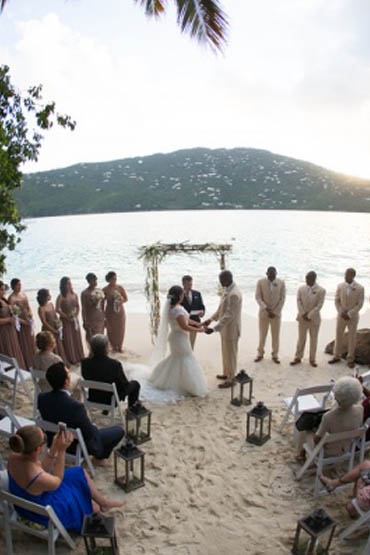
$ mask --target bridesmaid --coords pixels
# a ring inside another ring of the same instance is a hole
[[[5,283],[0,280],[0,353],[16,359],[20,368],[25,369],[25,363],[20,346],[17,332],[15,326],[15,318],[13,317],[11,308],[5,297],[6,287]]]
[[[54,336],[56,344],[55,349],[55,353],[59,355],[65,363],[67,365],[69,365],[63,345],[62,324],[51,300],[51,296],[49,290],[45,289],[40,289],[37,294],[37,300],[39,304],[38,314],[42,323],[42,331],[50,331]]]
[[[97,288],[97,277],[94,273],[90,272],[85,276],[89,286],[81,293],[81,303],[83,326],[86,332],[86,340],[89,344],[92,336],[98,334],[104,334],[104,320],[103,303],[104,295],[103,291]]]
[[[125,290],[121,285],[117,284],[117,274],[111,270],[105,277],[108,284],[103,290],[105,295],[105,315],[108,339],[114,351],[121,352],[124,338],[126,317],[123,303],[127,302],[128,298]]]
[[[63,339],[64,347],[67,358],[71,364],[77,364],[84,358],[84,354],[82,345],[80,329],[78,319],[80,308],[78,298],[73,290],[70,278],[66,277],[62,277],[60,281],[60,293],[57,298],[56,303],[56,310],[59,314],[63,325]]]
[[[17,314],[19,319],[20,328],[18,336],[20,346],[27,370],[32,367],[33,359],[35,352],[35,348],[34,325],[32,313],[27,295],[21,290],[21,281],[17,278],[13,278],[10,283],[12,292],[8,299],[11,308],[14,314]]]

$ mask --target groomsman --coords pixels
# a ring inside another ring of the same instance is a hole
[[[359,319],[359,312],[363,305],[364,301],[364,287],[355,281],[356,271],[352,268],[348,268],[345,273],[345,281],[337,286],[335,298],[335,304],[337,311],[337,316],[336,335],[333,358],[329,362],[330,365],[340,361],[342,354],[342,346],[343,336],[346,328],[348,328],[348,340],[347,363],[349,368],[354,368],[355,363],[356,332]]]
[[[279,345],[279,339],[281,320],[281,313],[285,300],[285,282],[277,278],[277,272],[276,268],[271,266],[267,269],[266,278],[261,279],[257,282],[255,298],[260,308],[259,313],[259,344],[255,361],[258,362],[262,360],[264,356],[264,348],[269,327],[271,331],[272,349],[272,360],[277,364],[281,364],[278,357]]]
[[[231,387],[237,368],[238,343],[241,332],[242,293],[233,281],[232,272],[225,270],[219,274],[219,279],[221,284],[224,288],[224,292],[218,308],[211,318],[202,323],[206,326],[205,333],[210,334],[216,331],[220,331],[223,365],[223,374],[217,375],[217,379],[224,380],[218,387],[223,388]],[[214,328],[207,328],[212,321],[218,322]]]
[[[289,365],[293,366],[300,363],[303,357],[308,331],[310,336],[310,347],[309,358],[311,366],[317,367],[316,359],[317,343],[318,334],[321,322],[320,311],[324,303],[326,291],[316,283],[317,274],[313,271],[309,271],[305,276],[306,284],[299,287],[297,294],[297,300],[298,314],[296,318],[298,322],[299,334],[296,351],[295,358]]]
[[[205,307],[202,298],[201,293],[192,289],[193,283],[193,278],[189,275],[183,275],[182,282],[184,290],[184,298],[181,304],[186,309],[189,314],[189,319],[200,322],[205,313]],[[190,342],[193,350],[197,333],[197,332],[189,332],[190,338]]]

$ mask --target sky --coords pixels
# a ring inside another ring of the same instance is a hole
[[[180,32],[173,8],[159,20],[148,19],[139,5],[130,0],[9,0],[0,18],[0,64],[9,65],[12,81],[21,92],[29,86],[43,83],[44,100],[55,100],[59,111],[70,115],[78,122],[75,132],[54,128],[46,134],[38,162],[26,164],[24,171],[39,171],[68,166],[76,163],[105,161],[196,147],[221,148],[247,147],[265,149],[280,154],[306,160],[340,172],[370,178],[370,0],[221,0],[229,18],[228,42],[223,54],[216,54]]]

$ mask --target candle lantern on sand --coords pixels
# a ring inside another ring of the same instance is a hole
[[[262,445],[271,438],[272,411],[265,406],[262,402],[258,402],[254,408],[247,412],[247,427],[246,441],[258,445]]]
[[[144,461],[145,453],[139,449],[135,444],[128,440],[125,445],[122,446],[114,451],[114,473],[115,483],[127,492],[129,492],[145,485],[144,478]],[[124,462],[124,474],[120,477],[118,468],[121,460]]]
[[[250,405],[252,402],[253,380],[246,372],[245,370],[241,370],[234,378],[232,383],[231,392],[231,404],[235,406]],[[248,385],[248,393],[246,397],[244,397],[244,387]],[[238,389],[237,384],[239,384],[239,391],[234,391]]]
[[[91,515],[85,516],[81,533],[84,539],[87,555],[119,555],[119,550],[115,530],[114,517],[105,516],[100,513],[94,513]]]
[[[151,440],[151,416],[152,412],[146,408],[142,407],[138,412],[133,412],[130,408],[126,409],[125,415],[126,425],[126,436],[133,442],[137,445],[145,442]]]
[[[293,554],[297,555],[304,552],[310,554],[316,553],[316,543],[321,535],[326,541],[326,545],[321,547],[320,553],[327,554],[337,525],[337,522],[330,517],[325,511],[326,510],[319,508],[321,509],[316,509],[308,516],[298,520],[297,527],[292,552]],[[303,530],[310,536],[306,544],[299,546],[300,531]]]

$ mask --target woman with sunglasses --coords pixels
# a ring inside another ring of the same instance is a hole
[[[84,515],[99,511],[103,512],[114,507],[119,507],[124,503],[110,500],[103,496],[97,489],[94,483],[82,467],[72,467],[65,470],[65,452],[74,439],[71,433],[61,431],[54,435],[52,444],[47,454],[41,460],[41,456],[46,448],[46,437],[42,429],[34,425],[21,427],[9,440],[9,444],[12,451],[8,464],[9,492],[26,500],[45,506],[50,504],[66,529],[81,532]],[[17,512],[26,518],[47,526],[48,518],[17,507]]]

